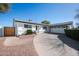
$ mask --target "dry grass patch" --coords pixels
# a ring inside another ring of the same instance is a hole
[[[38,55],[36,51],[35,50],[33,43],[33,41],[34,35],[28,35],[30,36],[27,35],[18,37],[19,39],[20,40],[24,40],[25,44],[17,45],[11,46],[7,46],[3,45],[3,44],[5,40],[0,39],[0,55],[5,56],[37,56]],[[16,42],[19,43],[19,41]],[[16,38],[16,40],[17,40],[17,39]]]

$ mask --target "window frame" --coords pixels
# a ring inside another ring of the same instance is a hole
[[[32,25],[24,24],[24,28],[32,28]]]

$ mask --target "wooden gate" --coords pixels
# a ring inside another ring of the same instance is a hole
[[[15,36],[15,28],[13,27],[4,27],[4,36]]]

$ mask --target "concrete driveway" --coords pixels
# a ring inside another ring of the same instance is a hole
[[[36,50],[38,54],[38,55],[43,56],[78,56],[79,54],[78,50],[79,52],[79,42],[71,39],[65,36],[66,35],[58,34],[50,34],[46,33],[42,33],[40,34],[39,34],[35,37],[33,42]]]

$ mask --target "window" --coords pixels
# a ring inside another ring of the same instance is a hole
[[[31,27],[33,26],[29,25],[24,24],[24,28],[33,28]]]
[[[43,27],[43,29],[47,29],[47,27]]]

